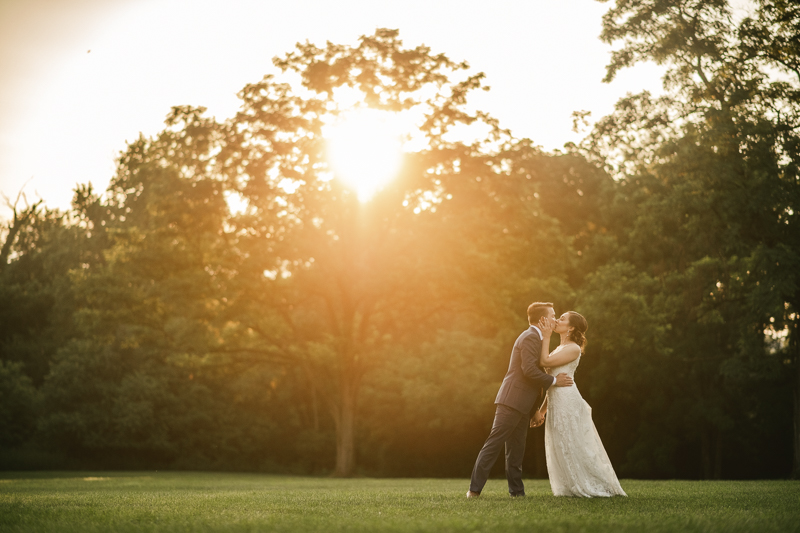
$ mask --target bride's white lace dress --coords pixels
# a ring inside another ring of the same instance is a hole
[[[606,497],[618,495],[627,496],[621,487],[591,417],[591,408],[581,396],[576,385],[568,387],[551,387],[548,391],[548,404],[545,428],[545,445],[547,466],[552,492],[557,496]],[[549,369],[552,376],[563,372],[573,377],[581,357],[567,364]]]

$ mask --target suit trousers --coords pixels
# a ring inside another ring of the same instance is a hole
[[[496,404],[496,411],[491,431],[477,458],[472,474],[470,485],[470,490],[474,492],[481,492],[498,457],[502,446],[505,445],[505,470],[509,488],[509,493],[513,496],[524,495],[524,485],[522,481],[522,465],[530,417],[526,414],[503,404]]]

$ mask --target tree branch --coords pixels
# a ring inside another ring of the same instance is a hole
[[[13,220],[8,226],[9,231],[4,243],[0,251],[0,273],[4,270],[7,265],[8,258],[17,235],[21,229],[36,212],[38,208],[42,203],[42,199],[32,205],[27,205],[27,199],[22,190],[20,190],[14,203],[12,204],[9,198],[3,195],[6,205],[12,210],[13,216]],[[20,199],[24,201],[26,205],[25,209],[21,213],[17,209]]]

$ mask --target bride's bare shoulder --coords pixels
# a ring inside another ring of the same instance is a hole
[[[578,358],[581,354],[581,347],[574,343],[569,343],[562,347],[561,355],[570,362]]]
[[[563,346],[564,351],[566,351],[570,353],[576,353],[580,354],[581,353],[581,349],[579,345],[575,343],[569,343]]]

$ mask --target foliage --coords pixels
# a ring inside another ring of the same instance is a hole
[[[434,337],[439,329],[480,324],[483,335],[493,335],[500,324],[492,315],[506,312],[505,302],[517,279],[560,279],[547,273],[547,264],[554,265],[563,255],[554,222],[539,215],[534,202],[521,201],[532,193],[530,186],[504,169],[492,146],[512,142],[488,114],[466,111],[467,94],[482,87],[482,73],[455,79],[469,67],[422,47],[404,49],[396,31],[380,30],[351,47],[329,44],[323,49],[307,44],[274,63],[285,72],[300,74],[302,88],[267,78],[242,90],[243,107],[235,118],[219,127],[220,143],[214,166],[228,188],[246,201],[246,211],[231,218],[236,259],[228,294],[231,316],[227,351],[274,350],[273,357],[304,370],[314,411],[318,401],[330,412],[337,434],[336,472],[342,476],[353,472],[357,407],[362,384],[369,373],[387,363],[385,358],[394,344],[413,345]],[[425,120],[419,125],[428,145],[409,156],[399,175],[367,204],[360,204],[355,194],[332,176],[325,160],[321,131],[324,122],[345,111],[337,98],[339,91],[358,91],[363,103],[378,109],[415,112]],[[486,127],[487,135],[470,145],[447,136],[458,125]],[[542,228],[537,244],[549,252],[547,261],[530,262],[530,239],[519,235],[532,226]],[[497,278],[490,286],[484,281],[488,275]],[[449,321],[458,315],[458,326]]]
[[[638,296],[642,304],[617,316],[638,342],[630,346],[616,346],[600,338],[599,356],[652,375],[641,380],[653,386],[647,400],[628,407],[636,414],[637,436],[627,444],[630,473],[662,471],[662,475],[675,476],[681,447],[699,447],[705,477],[720,477],[724,463],[734,460],[739,449],[765,446],[769,441],[788,442],[788,386],[792,368],[797,369],[796,337],[798,316],[798,248],[788,243],[800,242],[800,227],[794,210],[800,200],[798,140],[800,81],[793,67],[788,35],[797,35],[799,11],[785,3],[760,2],[755,13],[736,24],[726,1],[663,2],[629,0],[617,2],[604,17],[603,40],[622,43],[608,67],[609,81],[621,69],[648,59],[667,66],[664,97],[653,99],[647,92],[620,100],[613,114],[600,120],[581,151],[604,164],[619,182],[615,206],[605,212],[615,252],[613,260],[592,276],[613,271],[626,272],[623,283],[596,277],[586,287],[581,301],[596,318],[616,301]],[[740,431],[765,416],[775,421],[761,438]],[[641,399],[645,391],[622,380],[623,394]],[[768,335],[777,335],[789,343],[771,343]],[[657,332],[661,338],[657,344],[649,339]],[[653,379],[658,371],[670,378]],[[778,402],[765,406],[765,397]]]
[[[0,361],[0,426],[4,430],[0,434],[0,447],[13,447],[27,441],[35,429],[36,420],[37,394],[29,378],[22,372],[20,363],[13,363]]]
[[[82,457],[125,457],[140,464],[238,465],[235,454],[253,455],[259,443],[272,461],[329,469],[318,453],[336,434],[336,473],[353,472],[360,391],[366,380],[378,389],[391,355],[402,349],[425,356],[431,344],[456,331],[471,331],[474,337],[453,337],[472,359],[496,351],[497,331],[520,328],[519,313],[536,294],[551,298],[570,292],[563,273],[553,267],[571,254],[554,217],[547,216],[536,199],[540,182],[514,170],[514,158],[525,152],[545,157],[527,143],[516,143],[487,113],[467,111],[467,94],[482,87],[483,74],[461,74],[469,68],[425,47],[405,49],[394,30],[379,30],[353,47],[329,44],[323,49],[307,44],[275,61],[288,81],[269,76],[241,90],[242,108],[234,118],[220,123],[205,116],[203,108],[175,107],[167,118],[165,130],[154,139],[136,139],[120,157],[118,172],[103,196],[86,187],[79,188],[65,229],[76,233],[75,260],[61,262],[70,293],[69,334],[56,339],[58,350],[47,354],[40,437]],[[417,112],[427,145],[408,156],[399,177],[365,205],[327,169],[321,132],[324,122],[345,111],[336,96],[343,90],[357,91],[374,108]],[[458,125],[480,129],[476,142],[455,141],[450,134]],[[246,207],[240,212],[231,212],[225,199],[238,197]],[[262,425],[247,423],[258,409],[270,413]],[[18,266],[32,254],[20,246],[21,257],[8,266]],[[445,370],[438,362],[428,379]],[[50,282],[52,275],[42,271],[37,278]],[[489,378],[477,382],[482,391]]]
[[[24,216],[15,216],[5,235],[7,250],[13,259],[0,265],[0,325],[0,352],[3,360],[21,362],[26,374],[39,386],[48,370],[48,364],[61,342],[69,336],[73,306],[72,289],[69,279],[69,270],[80,266],[84,244],[80,228],[72,227],[66,214],[43,208],[36,204],[27,209]]]
[[[369,471],[400,476],[462,476],[469,472],[475,455],[482,445],[486,424],[491,421],[495,409],[492,403],[497,387],[497,378],[502,379],[509,355],[497,348],[506,344],[490,339],[475,337],[463,332],[440,332],[436,339],[419,346],[395,346],[389,352],[390,363],[381,368],[365,385],[362,410],[366,428],[361,439],[360,464]]]
[[[618,0],[604,20],[603,40],[621,43],[609,64],[608,77],[640,60],[666,65],[665,96],[629,95],[579,145],[547,154],[527,139],[518,139],[469,103],[472,92],[485,89],[483,74],[426,47],[404,47],[397,31],[380,29],[351,46],[302,44],[274,62],[282,73],[245,86],[238,115],[218,122],[198,107],[173,107],[160,134],[132,142],[120,156],[116,175],[105,193],[80,185],[68,213],[27,205],[4,227],[0,281],[0,384],[3,446],[51,451],[95,467],[179,468],[408,476],[466,476],[491,422],[492,401],[531,300],[555,301],[557,312],[575,308],[589,319],[589,344],[576,377],[613,462],[623,476],[706,478],[782,477],[790,473],[793,390],[798,415],[798,248],[798,89],[795,52],[798,10],[788,3],[762,1],[750,16],[736,22],[724,1],[669,2]],[[406,157],[396,178],[365,203],[327,165],[323,126],[347,111],[346,98],[361,107],[414,114],[423,143]]]

